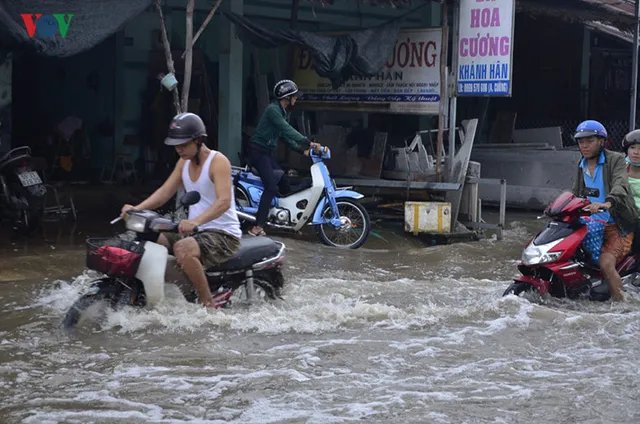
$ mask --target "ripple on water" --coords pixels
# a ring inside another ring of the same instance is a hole
[[[636,397],[640,376],[635,364],[640,341],[639,299],[633,298],[624,304],[548,301],[540,305],[512,296],[500,297],[515,270],[513,263],[530,234],[520,226],[507,230],[504,243],[492,241],[427,250],[415,249],[404,255],[367,253],[358,270],[336,264],[329,277],[319,268],[291,270],[284,303],[209,312],[172,295],[154,311],[127,309],[108,313],[74,337],[66,338],[55,331],[60,318],[86,286],[89,275],[26,292],[25,297],[5,306],[5,324],[0,329],[0,388],[4,395],[0,413],[13,420],[30,423],[61,422],[292,422],[321,423],[361,421],[374,422],[609,422],[632,423],[640,421]],[[27,313],[25,322],[10,320]],[[494,244],[500,255],[488,249]]]

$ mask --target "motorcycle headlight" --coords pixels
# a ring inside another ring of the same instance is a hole
[[[168,231],[172,231],[176,229],[177,225],[176,223],[172,221],[167,219],[163,219],[159,220],[155,219],[149,226],[152,231],[157,232]]]
[[[132,214],[127,217],[126,223],[126,229],[136,232],[141,233],[145,232],[147,221],[145,217],[138,215]]]
[[[547,263],[555,261],[561,257],[564,251],[559,251],[551,252],[549,251],[564,239],[560,239],[549,243],[537,246],[532,243],[524,249],[521,259],[525,265],[534,265]]]

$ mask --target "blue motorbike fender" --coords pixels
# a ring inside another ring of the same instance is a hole
[[[326,196],[323,196],[318,203],[313,216],[312,224],[321,224],[325,222],[322,219],[322,213],[326,206],[328,202]],[[334,196],[335,199],[344,198],[360,199],[365,196],[355,191],[349,190],[336,190]]]

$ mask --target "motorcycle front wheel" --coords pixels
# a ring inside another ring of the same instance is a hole
[[[85,311],[94,304],[106,299],[101,293],[84,295],[75,302],[67,312],[61,324],[61,328],[66,331],[72,331],[77,325]]]
[[[360,203],[355,200],[348,198],[337,198],[336,202],[339,214],[343,222],[343,226],[336,228],[329,223],[317,225],[317,234],[321,242],[326,245],[339,248],[357,249],[365,243],[370,233],[371,229],[370,219],[367,211]],[[328,204],[323,212],[322,217],[326,219],[331,219],[333,214]]]
[[[542,298],[538,291],[532,284],[524,282],[520,282],[516,281],[507,288],[503,294],[505,296],[512,294],[518,297],[524,298],[526,300],[533,303],[542,303]]]
[[[503,294],[503,297],[512,294],[519,297],[522,293],[532,292],[536,289],[530,283],[520,282],[514,282],[507,288]]]
[[[142,284],[137,280],[134,282],[130,282],[130,287],[120,283],[118,280],[106,277],[93,282],[89,292],[78,299],[74,303],[68,311],[62,321],[61,328],[68,332],[73,330],[78,324],[86,310],[93,305],[102,301],[109,302],[110,306],[114,309],[121,305],[144,306],[146,301]]]
[[[44,202],[42,198],[30,196],[27,200],[22,200],[28,205],[28,209],[22,209],[20,217],[19,228],[25,235],[29,235],[39,228],[44,218]]]

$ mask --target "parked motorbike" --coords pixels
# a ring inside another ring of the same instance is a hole
[[[311,167],[311,181],[302,184],[289,193],[274,197],[268,216],[267,226],[292,231],[299,231],[305,225],[317,226],[317,235],[324,244],[335,247],[357,249],[365,243],[370,233],[370,219],[367,211],[358,201],[364,195],[350,190],[351,187],[337,188],[326,166],[323,162],[331,157],[330,148],[323,146],[316,150],[310,150],[309,155],[313,163]],[[241,220],[255,222],[259,203],[264,189],[261,179],[257,175],[257,169],[233,167],[235,194],[238,215]],[[277,170],[281,179],[284,173]]]
[[[552,297],[563,298],[585,298],[595,301],[607,301],[610,297],[609,287],[598,265],[593,261],[590,252],[581,244],[587,234],[587,226],[579,221],[579,217],[591,214],[583,209],[591,203],[588,199],[574,196],[571,192],[565,192],[556,198],[544,211],[544,215],[552,219],[525,247],[518,269],[522,275],[516,278],[503,295],[513,294],[518,295],[527,292],[537,292],[541,297],[549,293]],[[635,242],[630,253],[617,264],[616,268],[623,281],[623,290],[638,291],[637,287],[640,283],[638,264],[639,260],[637,247]],[[588,195],[598,197],[598,190],[591,189]]]
[[[87,238],[86,268],[105,274],[91,283],[87,292],[78,299],[68,311],[62,323],[63,328],[69,330],[75,327],[85,310],[98,301],[107,301],[114,308],[123,305],[152,308],[164,299],[164,287],[171,270],[167,268],[167,263],[175,263],[175,258],[169,254],[167,248],[156,242],[161,232],[178,232],[179,221],[173,217],[168,218],[149,210],[129,210],[125,216],[126,229],[135,233],[135,239],[131,240],[120,238]],[[266,237],[242,237],[240,250],[227,261],[216,266],[206,269],[206,276],[217,307],[229,307],[234,293],[251,302],[256,298],[275,299],[279,297],[284,280],[281,270],[285,257],[285,245]],[[181,208],[198,203],[201,197],[198,192],[192,191],[184,194],[180,200]],[[191,284],[187,283],[188,290],[185,295],[186,301],[195,302],[198,295]],[[183,273],[178,274],[186,281]]]
[[[32,167],[31,147],[25,146],[13,149],[0,158],[0,218],[10,220],[15,227],[30,235],[41,223],[44,215],[45,199],[47,190],[40,176]]]

